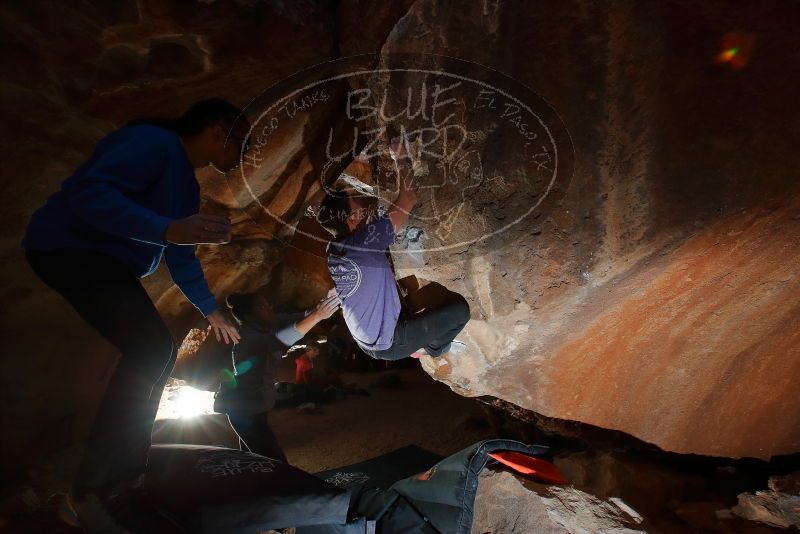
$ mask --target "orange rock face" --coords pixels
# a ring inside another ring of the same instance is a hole
[[[431,375],[466,395],[491,395],[544,415],[623,431],[671,451],[723,456],[767,458],[800,450],[800,398],[793,391],[800,364],[799,305],[800,208],[796,172],[797,121],[784,119],[785,106],[793,97],[778,86],[800,87],[798,68],[780,51],[790,33],[783,19],[791,10],[727,12],[716,3],[697,10],[663,10],[650,2],[627,8],[583,5],[569,13],[499,3],[493,10],[467,6],[441,22],[439,3],[418,1],[395,27],[382,51],[431,51],[445,45],[487,64],[509,66],[504,70],[532,88],[559,112],[574,144],[575,171],[558,201],[508,232],[514,236],[443,259],[428,253],[418,262],[400,257],[399,272],[443,283],[468,296],[473,318],[463,335],[470,348],[467,353],[422,363]],[[749,35],[748,59],[733,65],[715,60],[731,29],[748,27],[754,19],[772,32]],[[458,224],[463,228],[486,221],[486,212],[474,208]],[[508,50],[529,51],[524,63]],[[499,149],[483,146],[484,162]],[[509,162],[518,152],[508,149],[503,154]]]
[[[498,357],[496,347],[486,347],[488,337],[494,346],[502,338],[503,319],[475,320],[468,329],[469,336],[484,354],[454,357],[434,372],[472,394],[491,394],[552,417],[587,422],[601,427],[621,430],[674,451],[726,456],[766,457],[796,451],[800,445],[797,426],[791,423],[800,415],[800,407],[791,391],[800,370],[800,286],[796,269],[800,255],[800,195],[744,211],[721,219],[672,250],[641,260],[624,275],[586,289],[572,314],[564,316],[553,337],[543,323],[537,327],[516,321],[519,345],[540,344],[540,349],[527,354],[516,352]],[[525,377],[511,383],[508,377]]]
[[[800,259],[800,194],[789,199],[728,216],[688,240],[673,251],[645,266],[609,291],[605,307],[588,320],[579,335],[571,336],[553,352],[547,403],[559,417],[589,421],[600,426],[628,431],[652,443],[671,443],[670,449],[685,452],[703,451],[708,454],[764,457],[770,454],[795,452],[800,446],[800,432],[791,422],[800,418],[800,405],[788,394],[800,370],[800,285],[796,268]],[[614,403],[597,403],[596,398],[614,398]],[[566,388],[570,382],[580,387]]]

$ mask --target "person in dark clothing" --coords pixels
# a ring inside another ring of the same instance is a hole
[[[417,194],[405,140],[394,140],[392,146],[392,156],[396,163],[399,180],[399,194],[384,216],[372,218],[363,197],[352,192],[330,191],[322,201],[317,217],[318,222],[335,237],[328,245],[328,268],[340,299],[345,321],[354,340],[364,352],[377,359],[393,360],[426,354],[434,357],[447,353],[461,352],[466,346],[455,339],[470,319],[469,305],[461,295],[451,292],[445,302],[417,313],[402,307],[396,282],[387,254],[396,232],[404,225],[417,201]]]
[[[241,448],[251,452],[286,462],[286,458],[268,422],[268,412],[275,406],[277,394],[275,384],[277,372],[283,353],[298,341],[320,321],[329,318],[339,307],[338,297],[333,293],[328,294],[313,310],[297,314],[276,314],[268,300],[262,295],[255,293],[229,295],[228,304],[234,317],[241,326],[240,330],[241,340],[232,350],[233,378],[222,383],[215,399],[215,411],[227,414],[232,427],[239,435]]]
[[[230,343],[240,340],[237,330],[219,310],[194,252],[194,244],[226,244],[232,237],[228,219],[199,213],[200,193],[194,170],[211,165],[223,172],[235,167],[249,126],[238,108],[221,99],[210,99],[193,104],[185,114],[174,120],[145,121],[116,130],[100,141],[92,155],[31,218],[22,243],[31,268],[43,282],[62,295],[82,317],[115,346],[121,353],[96,417],[68,500],[71,510],[86,531],[125,532],[137,528],[128,524],[121,505],[129,489],[139,481],[146,465],[152,428],[162,391],[175,361],[175,342],[139,279],[155,271],[163,255],[174,282],[209,322],[218,338]]]

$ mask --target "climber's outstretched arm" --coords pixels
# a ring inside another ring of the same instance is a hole
[[[407,151],[407,141],[403,138],[393,139],[390,149],[398,173],[399,191],[398,196],[389,208],[387,214],[391,222],[395,232],[398,232],[407,220],[418,199],[416,184],[412,166],[412,162]]]

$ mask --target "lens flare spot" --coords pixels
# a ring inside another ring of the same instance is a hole
[[[251,370],[253,366],[253,361],[248,359],[243,361],[236,364],[236,371],[237,375],[242,375],[246,373]]]
[[[238,385],[236,377],[231,370],[226,368],[220,371],[220,377],[221,385],[225,388],[231,389],[235,389]]]
[[[735,69],[742,69],[748,64],[754,47],[755,39],[752,34],[740,32],[728,32],[723,37],[721,43],[721,50],[716,56],[716,63],[721,64],[726,64]]]

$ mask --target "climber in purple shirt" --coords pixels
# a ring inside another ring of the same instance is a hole
[[[175,361],[176,351],[172,336],[138,279],[154,272],[163,255],[174,282],[209,322],[218,339],[235,343],[240,339],[237,330],[219,309],[194,252],[195,244],[223,244],[231,239],[231,225],[225,217],[199,214],[200,194],[194,170],[211,165],[223,172],[235,167],[249,126],[238,108],[219,98],[196,102],[181,118],[147,121],[124,127],[102,138],[91,156],[32,217],[22,243],[33,271],[49,286],[65,297],[79,314],[122,353],[100,405],[70,496],[72,510],[87,529],[95,528],[89,524],[120,524],[126,520],[110,516],[109,499],[118,499],[144,473],[152,428],[162,391]]]
[[[451,298],[437,306],[415,313],[402,307],[393,271],[387,255],[396,233],[405,223],[417,201],[416,188],[406,147],[407,140],[393,140],[391,152],[396,164],[399,178],[399,194],[384,216],[370,218],[366,203],[359,194],[330,191],[323,200],[316,220],[335,237],[328,245],[328,268],[340,299],[345,322],[359,347],[374,358],[392,360],[421,355],[438,356],[462,351],[466,346],[455,338],[469,321],[470,310],[467,301],[460,295],[450,292]]]

